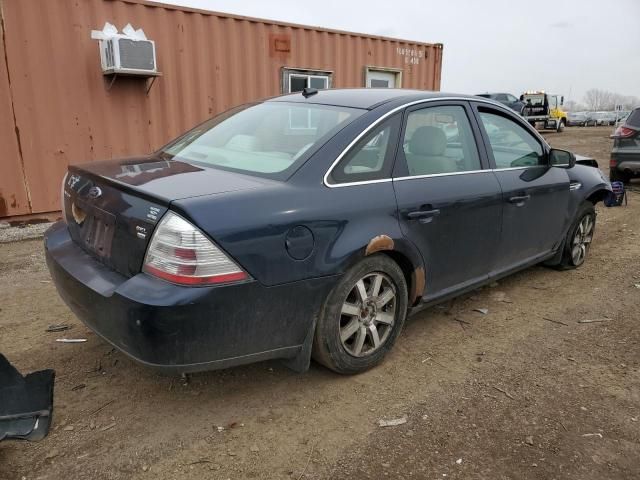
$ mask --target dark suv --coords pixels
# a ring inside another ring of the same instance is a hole
[[[622,181],[627,183],[634,177],[640,176],[640,107],[636,107],[629,115],[623,125],[619,126],[611,136],[614,140],[611,156],[610,165],[610,177],[611,181]]]
[[[525,104],[512,94],[506,93],[484,93],[482,94],[478,94],[477,96],[491,99],[499,102],[515,111],[516,113],[521,114]]]

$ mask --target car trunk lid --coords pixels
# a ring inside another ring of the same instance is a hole
[[[149,240],[157,223],[168,209],[172,201],[197,196],[210,195],[258,187],[274,181],[216,169],[196,166],[188,163],[154,157],[139,158],[99,162],[70,167],[63,188],[64,215],[73,241],[94,258],[116,271],[128,277],[140,272]]]

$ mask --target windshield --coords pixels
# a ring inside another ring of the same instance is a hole
[[[245,105],[224,113],[197,127],[167,146],[161,151],[174,159],[207,166],[257,175],[277,179],[285,179],[317,149],[339,130],[366,111],[365,110],[314,104],[305,104],[278,102],[267,102],[258,104]]]

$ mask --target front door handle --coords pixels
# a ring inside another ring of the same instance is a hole
[[[526,194],[528,195],[524,195],[514,196],[509,198],[509,202],[513,204],[516,204],[516,206],[520,206],[524,205],[524,203],[530,199],[530,195]]]
[[[440,214],[440,209],[433,209],[431,210],[419,210],[411,211],[406,214],[406,217],[411,220],[417,220],[421,223],[428,223],[432,221],[434,217]]]

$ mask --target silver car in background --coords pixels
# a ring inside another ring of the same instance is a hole
[[[568,113],[566,125],[570,127],[573,126],[583,126],[581,127],[590,126],[596,126],[596,121],[589,113],[585,112],[571,112],[573,113]]]

